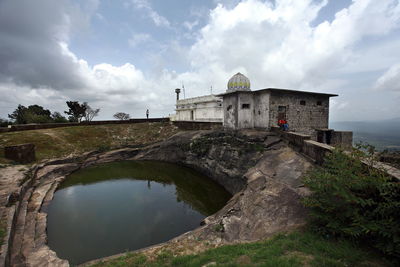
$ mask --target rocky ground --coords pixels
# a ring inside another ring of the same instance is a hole
[[[179,132],[165,141],[142,148],[124,148],[107,152],[94,152],[83,154],[78,157],[53,160],[34,167],[28,179],[16,174],[5,175],[16,185],[4,191],[4,195],[13,195],[15,213],[8,250],[2,250],[3,264],[10,266],[68,266],[68,262],[60,259],[46,246],[46,206],[50,202],[59,183],[71,172],[91,165],[119,160],[162,160],[192,167],[204,173],[222,185],[234,195],[223,209],[203,221],[202,226],[165,243],[143,250],[147,255],[155,255],[167,249],[176,254],[194,253],[225,244],[258,240],[268,237],[277,232],[290,230],[304,224],[306,212],[299,200],[306,191],[301,185],[301,177],[312,165],[309,161],[288,147],[273,133],[251,130],[235,132],[231,131],[216,130]],[[1,186],[1,190],[9,186]]]

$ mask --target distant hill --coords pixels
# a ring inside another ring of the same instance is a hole
[[[353,131],[354,135],[354,143],[360,142],[360,141],[368,143],[375,146],[378,150],[382,150],[386,149],[391,150],[400,150],[400,118],[395,118],[393,119],[389,119],[377,121],[347,121],[331,122],[329,127],[338,130],[346,130]]]

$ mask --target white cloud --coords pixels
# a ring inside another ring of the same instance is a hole
[[[233,73],[235,68],[244,68],[246,73],[250,74],[254,84],[261,87],[270,86],[300,88],[306,86],[316,86],[325,81],[332,71],[344,66],[349,62],[355,45],[364,38],[371,36],[381,36],[391,31],[399,26],[400,6],[399,1],[387,0],[378,1],[366,0],[356,0],[349,7],[338,12],[332,22],[324,22],[313,27],[312,23],[326,2],[315,3],[310,0],[301,1],[291,0],[276,1],[275,5],[255,0],[248,0],[240,3],[231,10],[219,4],[211,13],[210,21],[201,31],[201,36],[197,42],[192,48],[191,54],[192,66],[197,68],[212,67]]]
[[[144,33],[137,33],[139,34],[134,34],[128,41],[129,45],[132,47],[136,47],[136,46],[149,40],[152,37],[148,34]]]
[[[195,27],[200,23],[198,22],[200,21],[196,20],[191,22],[189,21],[185,21],[183,24],[184,27],[190,31],[192,31],[194,28]]]
[[[389,68],[382,76],[381,75],[377,81],[376,80],[375,88],[382,90],[396,91],[400,92],[400,63],[397,63]]]
[[[155,25],[160,26],[168,27],[170,26],[170,22],[164,17],[157,13],[152,7],[148,0],[132,0],[132,2],[135,8],[144,10],[150,18],[153,21]]]
[[[10,113],[11,109],[5,103],[24,104],[38,103],[57,111],[67,100],[88,101],[92,106],[103,108],[99,118],[111,118],[112,114],[118,111],[128,112],[134,117],[143,114],[148,107],[154,115],[166,115],[173,112],[175,98],[173,89],[185,84],[187,97],[209,94],[212,85],[215,93],[223,92],[230,76],[239,71],[247,75],[251,80],[253,89],[276,87],[336,92],[344,87],[352,88],[352,84],[342,76],[338,76],[337,70],[343,70],[350,66],[352,71],[363,70],[376,70],[375,62],[379,55],[376,48],[372,46],[362,53],[363,58],[355,63],[354,56],[365,38],[378,38],[390,34],[400,27],[400,3],[396,0],[354,0],[349,7],[339,11],[331,22],[325,21],[317,25],[312,24],[318,16],[318,12],[326,5],[326,1],[298,0],[276,0],[274,4],[258,0],[245,0],[236,5],[219,5],[210,11],[208,23],[193,35],[197,37],[189,49],[177,41],[170,41],[168,48],[164,49],[171,58],[165,57],[157,61],[156,71],[145,72],[137,67],[134,62],[116,66],[106,63],[91,66],[83,59],[78,58],[68,47],[71,23],[58,18],[65,17],[60,10],[57,16],[48,17],[45,25],[49,25],[50,33],[41,40],[22,31],[26,39],[32,38],[31,46],[38,47],[25,53],[24,47],[8,45],[3,51],[12,51],[25,57],[14,66],[25,66],[29,55],[42,59],[34,64],[38,72],[21,71],[20,77],[0,65],[0,93],[7,96],[1,100],[0,114]],[[378,67],[393,66],[376,81],[378,89],[399,90],[400,67],[390,60],[396,60],[396,54],[392,59],[387,55]],[[135,7],[144,11],[157,26],[170,26],[169,21],[157,13],[146,0],[131,0]],[[334,100],[332,106],[335,111],[347,114],[357,99]],[[138,33],[129,38],[129,44],[133,47],[152,39],[147,33]],[[165,61],[179,61],[191,67],[179,72],[165,67]],[[52,34],[59,36],[61,31],[63,37],[53,41]],[[192,29],[197,25],[188,23],[183,26]],[[33,16],[31,24],[42,17]],[[50,49],[40,49],[42,41],[44,48],[51,44]],[[394,36],[393,41],[399,42],[399,37]],[[41,61],[46,62],[45,67],[40,66]],[[63,32],[54,27],[65,28]],[[51,1],[40,0],[50,5]],[[397,63],[400,56],[397,52]]]

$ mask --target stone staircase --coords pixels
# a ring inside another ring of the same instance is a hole
[[[59,259],[54,251],[51,251],[47,244],[46,226],[47,218],[46,208],[51,200],[58,185],[66,176],[58,176],[59,172],[68,171],[74,168],[78,168],[78,164],[68,163],[70,164],[44,166],[40,166],[35,169],[32,179],[25,182],[20,191],[20,199],[16,204],[16,210],[9,242],[9,253],[4,262],[4,266],[69,266],[68,261]]]

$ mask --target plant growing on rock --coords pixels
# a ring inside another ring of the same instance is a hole
[[[370,167],[375,163],[373,146],[361,146],[349,153],[337,149],[328,155],[323,166],[315,169],[303,180],[305,184],[313,193],[303,199],[304,204],[310,208],[311,222],[313,229],[325,235],[351,238],[356,241],[368,242],[386,254],[400,258],[400,228],[398,224],[400,220],[400,183],[396,181],[378,169]]]

